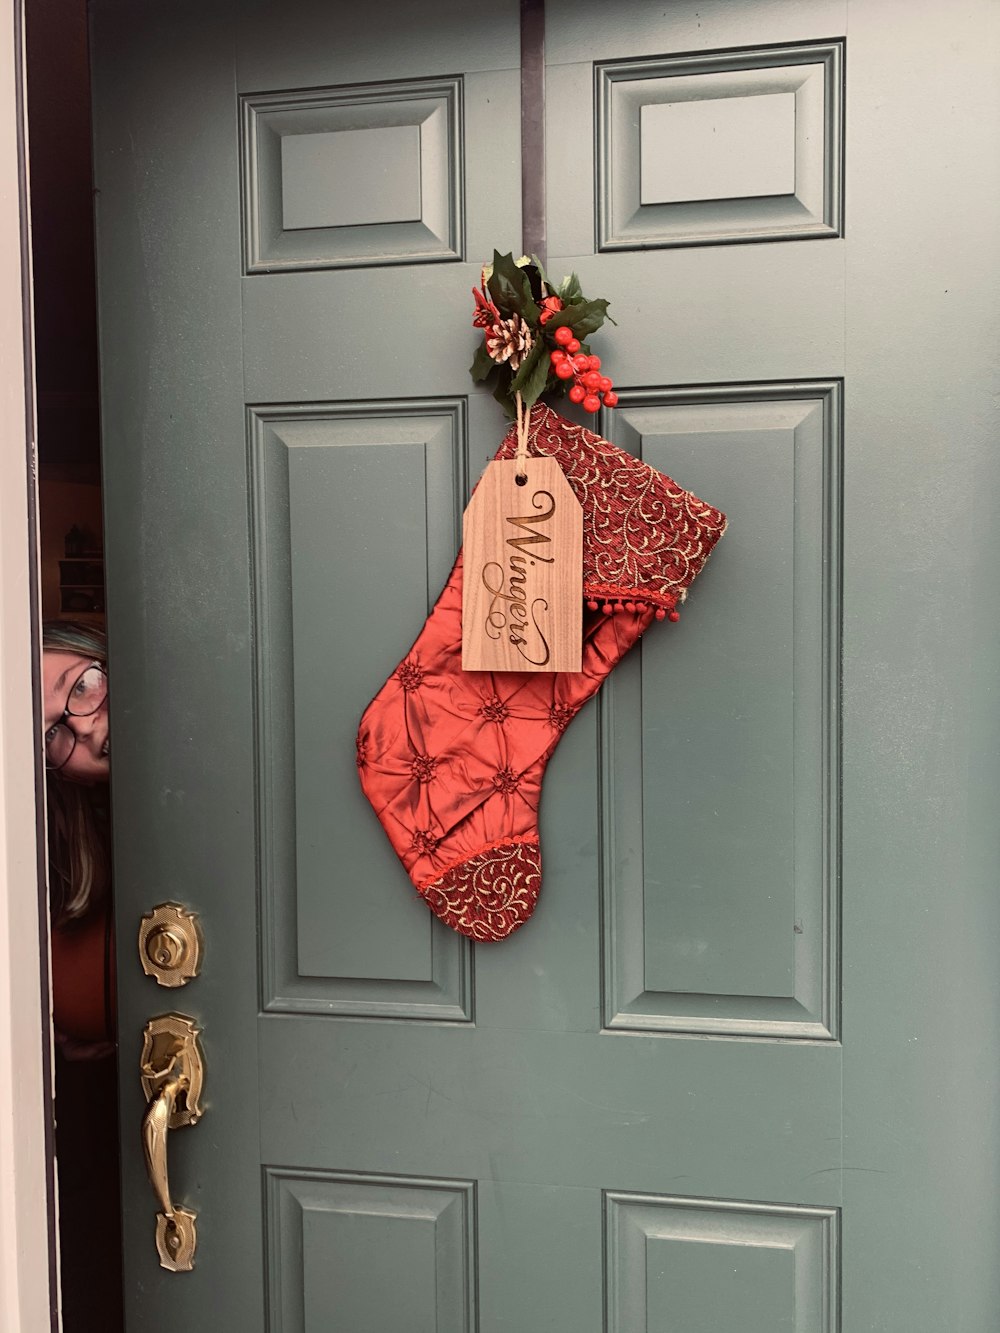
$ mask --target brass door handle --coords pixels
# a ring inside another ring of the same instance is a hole
[[[167,1160],[167,1138],[169,1119],[173,1115],[178,1093],[187,1089],[187,1078],[179,1072],[172,1072],[150,1102],[143,1120],[143,1144],[148,1175],[162,1211],[170,1221],[175,1217],[170,1197]]]
[[[172,1203],[168,1172],[167,1141],[169,1130],[196,1123],[202,1113],[200,1098],[204,1075],[204,1062],[198,1038],[199,1032],[192,1019],[172,1012],[153,1019],[146,1025],[140,1071],[147,1106],[142,1125],[142,1136],[147,1172],[160,1209],[157,1215],[156,1244],[161,1266],[171,1271],[189,1271],[193,1268],[196,1243],[196,1214]]]

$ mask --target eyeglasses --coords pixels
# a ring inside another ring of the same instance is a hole
[[[46,731],[44,739],[47,770],[54,771],[61,769],[69,760],[77,744],[76,732],[64,722],[67,717],[85,717],[96,713],[105,701],[108,694],[108,681],[106,669],[95,661],[84,669],[69,690],[66,706],[59,721]]]

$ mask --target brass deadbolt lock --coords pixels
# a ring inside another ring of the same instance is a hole
[[[203,941],[197,915],[176,902],[167,902],[158,905],[141,919],[138,940],[139,959],[145,973],[155,978],[159,985],[171,988],[181,987],[198,975],[202,962]]]

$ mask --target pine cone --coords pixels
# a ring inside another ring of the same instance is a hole
[[[516,313],[507,319],[499,321],[486,334],[486,348],[491,359],[500,364],[508,361],[512,370],[516,371],[533,344],[533,335],[530,327],[524,322],[519,314]]]

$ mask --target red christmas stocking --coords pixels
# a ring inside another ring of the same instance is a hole
[[[522,925],[534,911],[541,883],[538,813],[544,769],[566,726],[655,618],[677,620],[676,607],[725,529],[725,516],[609,442],[538,404],[530,415],[529,452],[556,457],[583,507],[584,639],[581,671],[573,673],[499,673],[463,671],[461,664],[462,554],[414,646],[365,711],[359,730],[357,755],[362,787],[419,894],[446,924],[478,941],[500,940]],[[496,456],[511,459],[517,450],[513,426]]]

